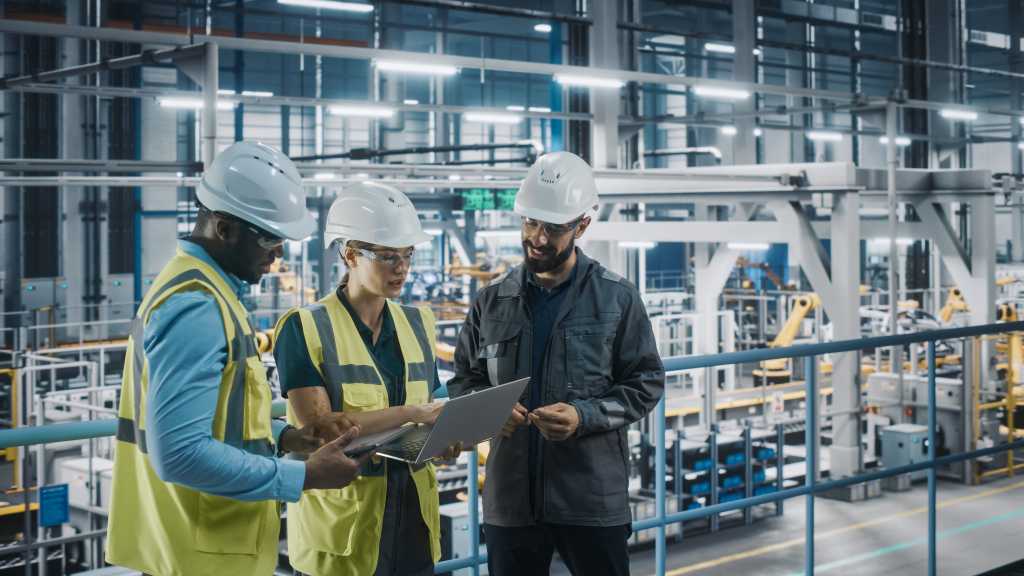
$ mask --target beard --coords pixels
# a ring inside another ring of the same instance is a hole
[[[573,238],[565,249],[561,252],[557,252],[549,245],[539,249],[533,248],[543,253],[542,257],[538,259],[530,258],[528,248],[532,246],[526,241],[522,241],[524,257],[524,263],[528,271],[535,274],[550,272],[558,268],[568,260],[572,254],[575,248],[575,238]]]

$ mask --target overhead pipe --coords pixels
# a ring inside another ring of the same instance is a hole
[[[78,76],[99,72],[122,69],[150,64],[156,64],[164,62],[197,57],[203,54],[203,45],[188,45],[159,50],[148,50],[138,54],[47,71],[23,75],[0,80],[0,89],[5,89],[24,84],[36,82],[49,82],[69,77]]]

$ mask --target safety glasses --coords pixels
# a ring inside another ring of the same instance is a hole
[[[239,218],[227,213],[217,211],[213,213],[222,218],[238,223],[247,230],[261,248],[268,251],[276,249],[283,245],[285,241],[284,239],[261,229]]]
[[[547,238],[559,238],[575,230],[581,222],[581,218],[565,224],[553,224],[529,218],[522,217],[522,226],[524,231],[531,235],[535,234],[541,228]]]
[[[381,253],[366,249],[359,248],[355,250],[361,255],[370,260],[377,262],[393,269],[397,269],[402,264],[410,265],[415,252],[413,249],[402,253],[396,252]]]

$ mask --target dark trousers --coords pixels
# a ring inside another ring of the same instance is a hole
[[[631,533],[630,525],[603,527],[542,524],[528,527],[502,527],[491,525],[483,525],[487,549],[489,574],[493,576],[540,576],[549,574],[553,554],[556,549],[573,576],[629,576],[629,559],[627,541]]]

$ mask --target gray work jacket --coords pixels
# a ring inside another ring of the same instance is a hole
[[[564,402],[574,405],[581,416],[576,435],[562,442],[541,441],[533,503],[531,507],[528,465],[529,433],[521,426],[508,438],[494,438],[486,466],[486,485],[484,491],[484,522],[500,526],[528,526],[539,522],[591,526],[615,526],[629,523],[627,426],[649,414],[661,397],[664,389],[664,371],[644,305],[636,287],[577,250],[577,273],[556,319],[547,348],[542,405]],[[526,270],[518,266],[480,292],[464,323],[455,354],[455,376],[447,385],[452,397],[531,375],[532,321],[526,299]]]

